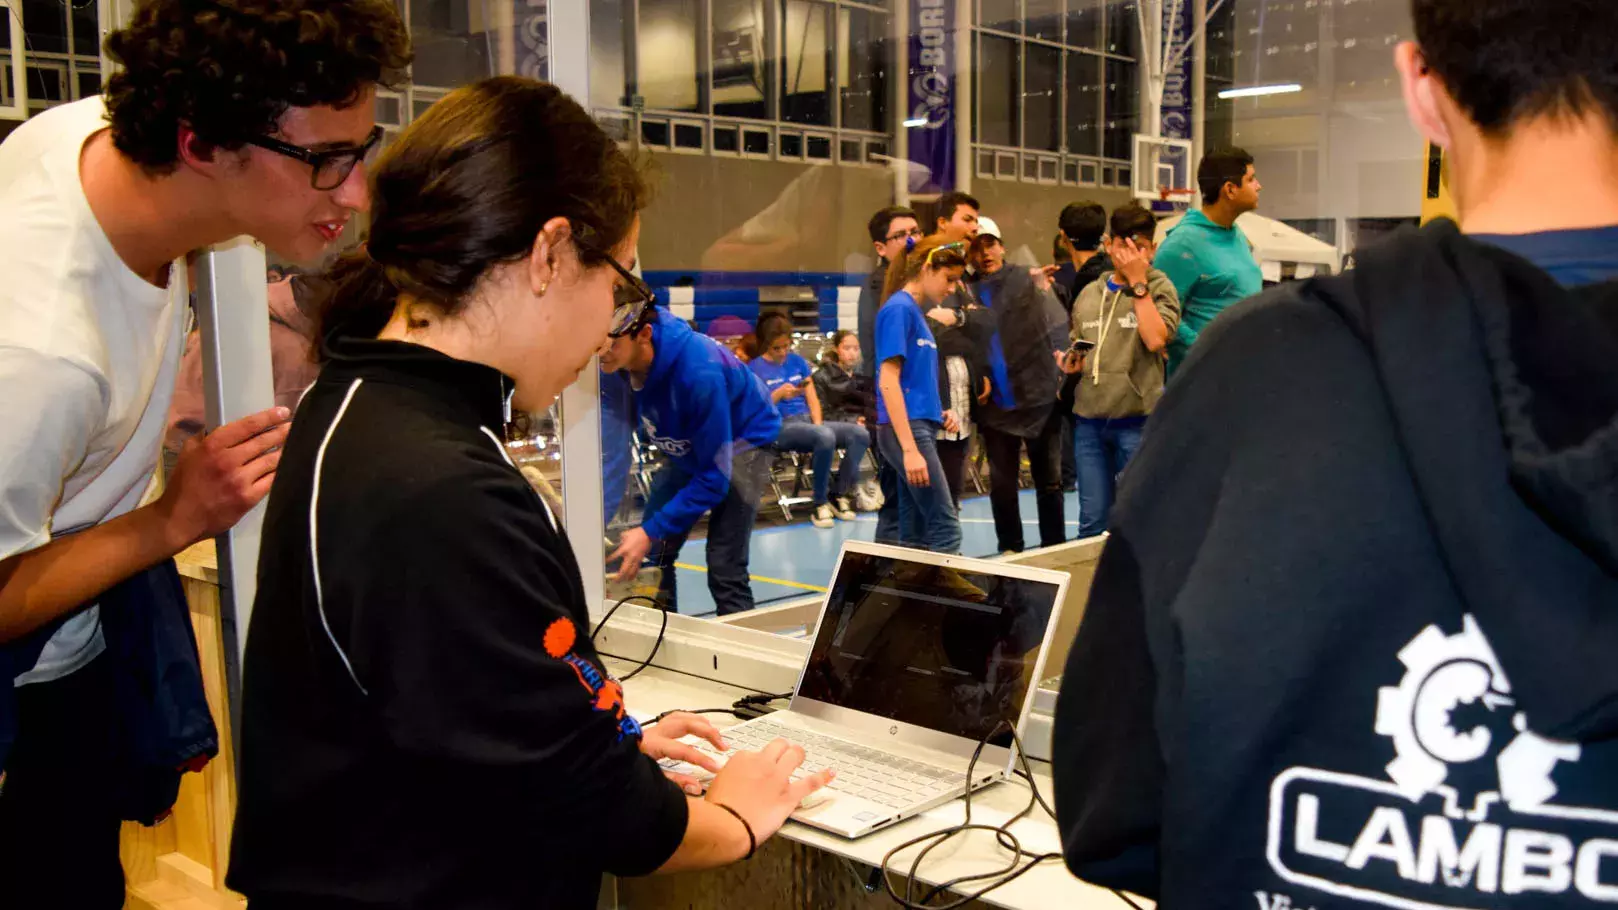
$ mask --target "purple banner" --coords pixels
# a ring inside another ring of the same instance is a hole
[[[907,131],[910,168],[910,192],[917,194],[942,193],[954,188],[957,155],[954,81],[961,68],[956,57],[954,29],[954,0],[911,0],[907,115],[903,127]]]
[[[1192,48],[1188,47],[1194,28],[1192,3],[1188,0],[1164,0],[1164,32],[1171,35],[1168,45],[1170,54],[1178,56],[1178,63],[1167,70],[1162,105],[1162,138],[1192,140],[1193,93],[1192,88]]]
[[[1190,0],[1164,0],[1162,29],[1169,38],[1164,63],[1167,68],[1161,107],[1161,138],[1192,140],[1193,95],[1192,84],[1192,56],[1194,49],[1189,46],[1194,30],[1194,11]],[[1163,151],[1160,164],[1179,163],[1188,156],[1181,149]],[[1173,204],[1153,202],[1153,209],[1159,211],[1173,211]],[[1194,176],[1196,162],[1188,162],[1182,172]],[[1179,61],[1172,66],[1168,65],[1175,57]],[[1188,179],[1186,186],[1194,185]]]

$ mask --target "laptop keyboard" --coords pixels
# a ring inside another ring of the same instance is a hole
[[[795,727],[787,727],[768,720],[757,720],[721,732],[733,751],[759,751],[775,739],[787,739],[805,750],[805,761],[793,775],[794,779],[828,768],[834,769],[838,775],[828,786],[828,790],[860,797],[890,808],[903,809],[965,787],[965,774]],[[698,742],[697,749],[721,758],[730,754],[718,752],[705,742]],[[664,766],[671,767],[670,761],[665,759]]]

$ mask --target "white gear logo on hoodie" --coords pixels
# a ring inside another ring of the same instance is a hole
[[[1385,770],[1406,798],[1416,802],[1429,793],[1443,794],[1449,802],[1447,814],[1460,812],[1462,794],[1446,783],[1452,766],[1494,759],[1499,789],[1479,792],[1467,819],[1480,822],[1487,817],[1489,801],[1502,799],[1509,807],[1519,810],[1544,805],[1557,791],[1550,774],[1559,761],[1578,761],[1581,750],[1577,744],[1555,742],[1529,731],[1525,713],[1504,711],[1514,705],[1508,678],[1474,619],[1466,615],[1462,632],[1448,637],[1435,626],[1428,626],[1398,654],[1407,671],[1398,686],[1379,690],[1375,731],[1392,739],[1398,756]],[[1504,745],[1502,731],[1480,721],[1475,727],[1456,719],[1473,706],[1472,718],[1481,721],[1489,714],[1508,716],[1515,736]]]
[[[1551,740],[1531,731],[1526,713],[1517,710],[1510,682],[1475,618],[1467,615],[1459,633],[1448,635],[1436,625],[1426,627],[1397,653],[1406,671],[1398,684],[1378,690],[1374,732],[1390,739],[1396,755],[1384,768],[1386,779],[1300,766],[1287,769],[1271,783],[1266,857],[1273,872],[1284,881],[1353,902],[1413,910],[1528,907],[1618,905],[1618,811],[1605,807],[1564,806],[1550,802],[1559,792],[1552,775],[1559,764],[1580,761],[1580,745]],[[1271,896],[1259,890],[1261,906]]]

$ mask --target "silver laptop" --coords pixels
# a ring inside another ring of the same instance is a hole
[[[817,625],[809,657],[787,709],[726,729],[723,735],[732,749],[755,751],[780,736],[804,747],[807,757],[800,774],[832,766],[839,776],[791,816],[797,821],[853,839],[964,795],[969,761],[980,741],[1002,721],[1025,730],[1038,680],[1043,678],[1048,642],[1070,579],[1067,573],[849,540],[844,546]],[[1010,732],[1003,730],[982,750],[970,785],[975,789],[1005,778],[1015,760]],[[679,771],[701,771],[681,762]]]

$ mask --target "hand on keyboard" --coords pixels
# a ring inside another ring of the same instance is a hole
[[[705,799],[712,802],[724,804],[742,815],[752,828],[760,842],[773,835],[807,797],[833,780],[835,772],[827,768],[793,779],[805,757],[804,749],[783,739],[775,739],[757,752],[733,751],[710,783]]]
[[[657,724],[644,729],[640,747],[642,752],[661,762],[666,776],[677,783],[688,795],[701,796],[704,781],[718,771],[722,764],[707,747],[722,752],[728,749],[718,730],[708,721],[696,715],[677,711],[666,716]],[[700,779],[683,769],[694,765],[706,772]],[[682,742],[681,737],[699,738],[697,743]],[[670,767],[677,762],[689,763],[685,766]]]

